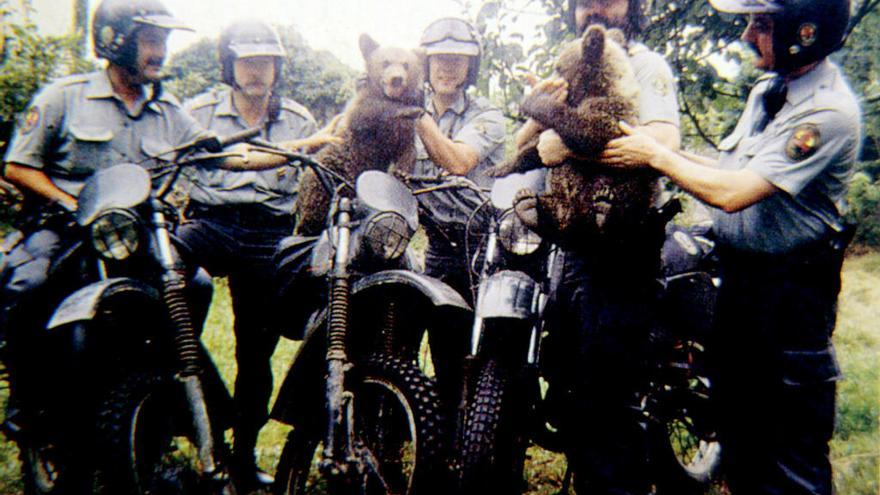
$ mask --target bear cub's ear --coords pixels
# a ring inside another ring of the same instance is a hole
[[[359,46],[363,56],[365,60],[369,60],[370,56],[380,45],[371,37],[368,34],[364,33],[359,36]]]
[[[589,26],[584,33],[582,39],[582,58],[584,62],[589,65],[593,64],[600,60],[604,50],[605,39],[606,31],[604,27],[597,24]]]

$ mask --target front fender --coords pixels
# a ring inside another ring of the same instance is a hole
[[[448,306],[470,311],[471,308],[461,295],[450,286],[435,278],[407,270],[386,270],[369,275],[358,280],[354,285],[352,290],[353,296],[374,288],[395,285],[401,285],[418,290],[431,301],[434,306]]]
[[[47,325],[48,330],[56,329],[75,322],[88,321],[94,319],[101,303],[109,298],[124,294],[129,295],[140,294],[148,299],[158,301],[160,296],[155,288],[134,279],[119,277],[96,282],[81,288],[64,299],[54,312]]]
[[[527,319],[535,315],[536,298],[540,295],[540,289],[537,283],[528,275],[520,271],[502,270],[481,281],[476,309],[478,316],[482,318],[504,318]]]

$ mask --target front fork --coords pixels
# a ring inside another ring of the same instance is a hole
[[[336,240],[333,267],[330,277],[330,310],[327,337],[328,341],[326,358],[328,369],[326,386],[327,404],[327,424],[321,468],[329,477],[335,477],[347,472],[351,455],[348,451],[344,426],[346,409],[352,409],[352,398],[350,394],[346,394],[344,380],[346,371],[349,365],[346,350],[346,344],[349,321],[350,283],[348,269],[350,245],[352,204],[349,198],[340,198],[335,229]],[[341,452],[345,452],[344,458],[340,458]]]
[[[174,341],[178,364],[177,380],[183,384],[191,415],[202,473],[205,478],[220,480],[225,476],[219,471],[214,455],[214,439],[206,401],[200,377],[202,370],[200,360],[199,342],[193,325],[190,308],[185,294],[186,282],[184,276],[178,269],[177,258],[173,249],[169,233],[169,225],[162,210],[162,205],[158,200],[154,200],[153,209],[153,225],[158,252],[158,260],[163,270],[162,283],[162,296],[175,332]]]

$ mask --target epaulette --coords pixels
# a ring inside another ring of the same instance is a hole
[[[639,43],[630,43],[627,49],[627,52],[630,57],[634,57],[636,55],[649,51],[647,47],[643,44]]]
[[[286,98],[282,98],[281,105],[282,109],[296,114],[308,120],[314,120],[313,116],[305,107],[298,103],[290,99]]]
[[[159,99],[159,100],[163,102],[171,105],[178,108],[182,107],[181,103],[177,97],[171,93],[163,92]]]
[[[202,93],[186,103],[187,106],[191,112],[209,106],[217,105],[220,101],[220,100],[216,92],[212,91],[206,93]]]
[[[72,86],[72,85],[88,83],[90,78],[88,74],[76,74],[61,78],[55,81],[56,84],[62,87]]]

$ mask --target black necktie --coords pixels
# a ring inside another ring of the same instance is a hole
[[[764,114],[758,123],[755,129],[756,133],[761,133],[773,119],[783,106],[786,100],[788,89],[783,76],[775,76],[771,81],[768,88],[762,96]]]

